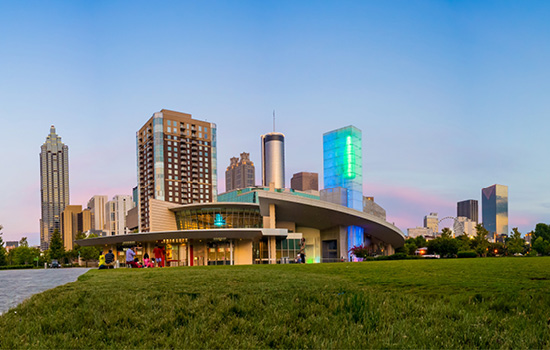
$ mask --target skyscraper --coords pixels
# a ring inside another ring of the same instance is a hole
[[[285,188],[285,174],[284,139],[285,136],[281,133],[273,132],[261,136],[262,167],[262,185],[268,188],[272,182],[275,188]]]
[[[255,186],[255,170],[254,163],[250,160],[249,155],[251,154],[243,152],[240,155],[241,158],[233,157],[230,160],[230,164],[227,168],[225,173],[226,183],[226,192],[238,189],[241,189]]]
[[[482,219],[484,228],[488,230],[490,234],[490,238],[494,240],[496,236],[503,234],[508,235],[508,187],[506,186],[496,184],[482,189]]]
[[[362,131],[352,125],[332,131],[328,132],[323,135],[323,148],[324,188],[327,189],[341,187],[347,190],[347,207],[361,211],[363,210],[362,145]]]
[[[45,142],[41,147],[40,157],[41,207],[40,232],[40,246],[42,251],[48,249],[51,236],[56,229],[61,231],[61,214],[67,204],[69,206],[69,160],[68,147],[62,143],[61,138],[56,133],[55,127],[52,125]]]
[[[458,202],[457,205],[457,217],[465,217],[469,219],[477,224],[478,222],[478,201],[476,200],[463,200],[465,201]]]
[[[309,172],[301,172],[293,175],[291,179],[291,188],[295,190],[304,191],[312,190],[317,191],[319,190],[318,183],[318,174]]]
[[[324,189],[321,198],[330,198],[331,196],[326,197],[326,193],[337,193],[341,195],[332,196],[337,199],[343,199],[347,207],[361,211],[363,210],[362,155],[362,137],[361,130],[353,126],[349,126],[328,132],[323,135],[323,147]],[[359,246],[364,244],[364,228],[357,226],[348,226],[347,233],[348,252],[354,246]]]
[[[188,114],[163,109],[159,112],[155,113],[136,134],[137,150],[137,167],[140,227],[140,232],[146,232],[150,230],[149,213],[149,198],[161,200],[180,204],[210,202],[215,201],[217,197],[216,130],[216,124],[194,119]]]

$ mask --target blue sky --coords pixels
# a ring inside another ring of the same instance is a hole
[[[509,224],[526,234],[537,222],[550,222],[550,188],[547,180],[550,119],[550,69],[550,4],[546,1],[204,1],[0,1],[0,117],[2,122],[0,188],[0,222],[4,227],[4,240],[15,240],[27,235],[32,243],[38,243],[40,209],[38,153],[52,123],[70,149],[71,204],[85,204],[93,194],[130,194],[135,182],[135,132],[155,112],[163,108],[185,112],[218,124],[218,163],[220,183],[230,158],[246,150],[256,164],[259,182],[260,134],[271,131],[271,110],[276,109],[277,130],[286,134],[286,182],[297,171],[322,172],[322,133],[351,124],[363,131],[364,190],[388,211],[388,219],[402,229],[421,225],[423,216],[435,210],[441,217],[456,214],[456,201],[480,198],[481,188],[497,183],[509,186]]]

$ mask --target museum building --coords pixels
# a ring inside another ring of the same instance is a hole
[[[317,196],[298,191],[261,187],[253,187],[220,194],[217,202],[206,203],[180,204],[149,198],[149,232],[91,238],[74,241],[81,246],[101,246],[105,252],[112,249],[121,264],[125,264],[125,249],[137,245],[137,257],[141,260],[146,252],[151,256],[157,243],[165,248],[167,264],[173,266],[272,264],[294,262],[298,253],[303,249],[307,263],[349,261],[354,258],[348,252],[348,226],[363,228],[363,241],[374,255],[392,255],[395,249],[404,245],[405,236],[397,227],[377,216],[340,205],[320,200]]]

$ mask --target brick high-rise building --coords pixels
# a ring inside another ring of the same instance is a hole
[[[301,172],[293,175],[291,179],[291,188],[295,190],[303,191],[307,191],[312,190],[317,191],[319,190],[318,181],[318,174],[309,172]]]
[[[149,210],[149,198],[180,204],[210,202],[215,201],[217,197],[216,131],[216,125],[212,123],[193,119],[192,115],[163,109],[159,112],[155,113],[136,134],[137,150],[138,185],[140,228],[140,232],[146,232],[150,231]]]
[[[240,154],[240,160],[236,157],[232,157],[230,160],[230,164],[227,168],[225,173],[226,185],[226,192],[238,189],[241,189],[255,186],[255,170],[254,163],[249,159],[250,154],[244,152]]]
[[[41,250],[45,250],[49,248],[51,236],[55,230],[61,231],[61,213],[69,203],[69,160],[68,147],[62,143],[61,138],[56,133],[55,127],[51,125],[50,134],[47,136],[46,141],[41,147],[40,157],[41,207],[40,232],[40,246]]]

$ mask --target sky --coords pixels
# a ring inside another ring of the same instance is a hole
[[[237,1],[0,1],[0,218],[5,242],[27,236],[31,244],[39,244],[40,194],[39,152],[53,123],[70,152],[70,203],[86,205],[92,195],[130,194],[136,183],[135,133],[153,114],[163,108],[188,113],[217,124],[219,193],[224,191],[224,171],[232,157],[248,151],[256,165],[256,183],[261,181],[260,135],[272,131],[272,112],[276,112],[276,130],[286,135],[286,182],[299,171],[318,172],[322,186],[322,133],[352,124],[362,130],[364,192],[387,210],[387,219],[403,230],[422,225],[423,216],[438,211],[439,217],[456,216],[456,201],[481,198],[481,188],[496,184],[509,185],[509,225],[526,234],[539,222],[550,223],[550,163],[546,162],[550,141],[547,134],[550,129],[550,20],[550,2],[546,1]]]

